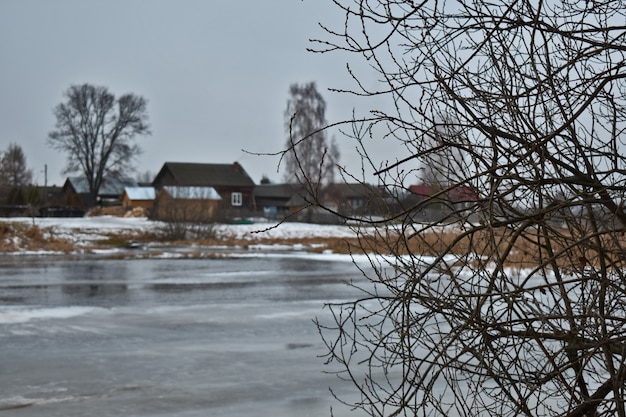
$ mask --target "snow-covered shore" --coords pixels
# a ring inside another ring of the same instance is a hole
[[[42,231],[45,239],[55,238],[69,242],[76,247],[78,251],[91,247],[96,243],[107,239],[112,235],[140,236],[159,231],[164,224],[143,218],[107,216],[97,216],[95,217],[69,218],[12,218],[0,219],[0,222],[22,224],[26,227],[35,225]],[[217,240],[245,242],[249,245],[254,245],[259,242],[271,240],[278,241],[288,240],[296,243],[300,239],[313,239],[352,238],[356,237],[355,231],[348,226],[334,225],[324,225],[286,222],[281,224],[260,221],[252,224],[219,224],[215,226],[215,234]],[[51,252],[44,250],[13,250],[12,253],[45,254]],[[14,248],[22,247],[18,238],[14,236],[10,242]]]
[[[216,224],[216,232],[219,237],[252,240],[259,238],[281,239],[306,238],[329,238],[334,237],[341,238],[356,237],[355,232],[346,226],[336,225],[325,225],[287,222],[280,224],[273,222],[256,222],[251,224]],[[73,233],[79,231],[91,233],[98,233],[146,232],[160,228],[162,223],[142,218],[107,216],[100,216],[96,217],[68,218],[12,218],[6,220],[20,222],[28,224],[34,224],[41,228],[52,228],[58,232],[65,233]]]

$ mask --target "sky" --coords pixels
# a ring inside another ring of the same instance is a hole
[[[284,116],[290,84],[315,81],[327,104],[326,118],[330,122],[347,119],[353,110],[366,111],[353,96],[327,91],[331,87],[353,87],[344,65],[352,58],[339,54],[308,53],[309,39],[324,37],[318,23],[338,27],[343,17],[330,0],[250,0],[228,1],[189,0],[0,0],[0,152],[15,142],[22,147],[37,184],[44,185],[47,171],[47,185],[63,185],[65,155],[47,145],[46,138],[55,125],[53,108],[64,100],[63,94],[72,85],[87,83],[106,87],[117,96],[130,93],[146,97],[152,135],[137,139],[143,151],[136,165],[137,172],[156,174],[164,162],[241,163],[257,184],[264,175],[274,182],[283,181],[283,172],[277,172],[278,158],[247,153],[271,153],[281,150],[286,140]],[[337,132],[332,132],[339,145],[342,165],[354,172],[360,171],[360,162],[354,150],[355,144]],[[393,159],[397,157],[393,150],[381,147]]]

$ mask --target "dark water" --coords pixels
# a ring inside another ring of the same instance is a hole
[[[331,398],[329,386],[349,396],[350,388],[324,372],[323,345],[312,320],[328,313],[322,306],[329,300],[351,299],[356,293],[343,282],[363,279],[351,262],[289,255],[260,256],[195,260],[173,259],[131,260],[23,258],[0,258],[0,414],[10,416],[329,416],[331,405],[336,416],[355,415]]]

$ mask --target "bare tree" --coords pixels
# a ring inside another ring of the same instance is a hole
[[[326,184],[333,183],[335,168],[339,158],[339,152],[334,140],[329,143],[325,129],[327,124],[325,115],[326,109],[326,102],[318,91],[315,82],[310,82],[302,85],[292,84],[289,90],[289,97],[285,114],[285,129],[288,136],[286,147],[288,151],[284,154],[285,162],[285,181],[290,182],[296,181],[306,185],[312,191]]]
[[[64,173],[79,172],[87,178],[90,191],[95,200],[103,179],[107,176],[118,176],[133,168],[131,164],[141,151],[140,147],[135,143],[135,137],[148,134],[149,130],[146,99],[132,94],[126,94],[117,98],[104,87],[83,84],[71,86],[65,93],[66,101],[56,106],[54,112],[56,119],[56,128],[48,134],[48,145],[67,154],[67,159]]]
[[[12,143],[8,146],[7,150],[2,153],[0,161],[0,180],[2,183],[11,187],[21,187],[29,185],[32,183],[32,170],[27,168],[26,158],[22,148],[17,143]]]
[[[139,184],[151,184],[157,174],[153,174],[155,173],[149,170],[145,171],[141,172],[136,175],[136,179]]]
[[[388,97],[389,107],[349,121],[358,140],[366,133],[397,140],[400,147],[396,163],[386,163],[364,149],[364,160],[388,187],[404,188],[422,166],[430,166],[443,185],[435,198],[448,203],[447,216],[416,224],[414,215],[429,203],[428,199],[407,205],[398,192],[384,220],[359,223],[360,249],[369,254],[371,269],[362,269],[371,284],[362,284],[363,296],[349,303],[329,305],[334,320],[318,323],[327,346],[329,363],[335,365],[338,375],[354,384],[360,396],[351,404],[370,415],[475,416],[626,416],[626,249],[625,242],[626,159],[624,151],[626,120],[626,6],[623,1],[474,1],[470,2],[333,0],[346,19],[339,29],[327,27],[328,38],[317,41],[314,51],[348,53],[364,58],[381,81],[380,89],[368,90],[369,72],[351,66],[355,96]]]

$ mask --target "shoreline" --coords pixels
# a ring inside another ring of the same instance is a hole
[[[76,218],[0,218],[0,257],[18,257],[109,258],[118,259],[167,257],[190,258],[224,257],[229,254],[265,252],[351,253],[353,246],[357,241],[355,232],[348,226],[332,226],[297,223],[256,223],[248,225],[217,224],[211,227],[210,237],[180,240],[169,240],[162,237],[163,224],[143,218],[123,218],[110,216]]]

